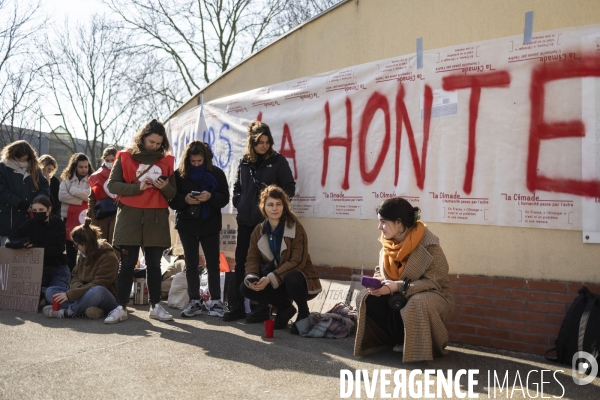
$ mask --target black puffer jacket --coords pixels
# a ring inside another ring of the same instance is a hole
[[[32,219],[27,220],[15,230],[8,240],[29,237],[29,241],[33,244],[33,247],[39,247],[44,248],[44,266],[60,266],[67,265],[66,255],[63,254],[65,250],[66,236],[65,226],[61,218],[55,215],[51,215],[48,222],[39,223]]]
[[[30,204],[35,197],[42,194],[50,197],[49,185],[41,170],[39,172],[39,189],[36,188],[30,175],[24,179],[22,174],[17,172],[10,168],[2,162],[0,162],[0,236],[9,236],[15,228],[19,226],[30,217],[25,207],[20,207],[20,203],[23,202]]]
[[[238,213],[236,218],[238,223],[249,226],[255,226],[264,219],[258,206],[260,192],[264,187],[272,184],[276,184],[284,190],[290,198],[294,197],[296,184],[287,159],[281,154],[275,152],[270,157],[258,164],[250,162],[242,157],[238,169],[237,178],[234,185],[233,198],[233,204],[237,209]]]
[[[173,199],[169,200],[169,206],[177,212],[175,227],[178,231],[193,235],[204,236],[220,232],[222,225],[222,218],[221,209],[229,203],[229,186],[224,172],[219,168],[214,166],[212,170],[208,171],[217,181],[217,187],[211,197],[206,203],[210,206],[210,214],[206,219],[202,219],[199,212],[194,216],[190,214],[190,210],[198,206],[191,206],[185,202],[185,196],[193,191],[200,191],[200,187],[188,178],[182,178],[178,169],[174,172],[177,190],[177,194]]]

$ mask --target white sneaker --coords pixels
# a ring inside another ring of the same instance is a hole
[[[45,306],[43,309],[43,313],[46,317],[53,318],[57,318],[61,319],[64,318],[64,314],[65,310],[61,309],[57,311],[52,310],[52,305],[48,305],[50,306]]]
[[[223,304],[220,300],[219,300],[211,302],[208,313],[209,317],[210,316],[224,317],[223,316],[226,310]]]
[[[120,322],[128,319],[127,311],[121,306],[118,306],[118,307],[111,311],[106,318],[105,317],[104,323],[108,324],[112,324]]]
[[[156,319],[163,321],[169,321],[173,320],[173,319],[172,315],[167,312],[160,304],[156,304],[152,309],[151,307],[149,314],[149,318]]]
[[[393,351],[396,352],[402,353],[404,348],[404,347],[405,346],[401,345],[398,344],[393,347]]]

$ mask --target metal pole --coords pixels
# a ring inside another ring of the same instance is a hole
[[[42,125],[42,116],[40,113],[39,121],[39,125],[38,142],[38,156],[42,155],[41,154],[41,139],[42,131],[41,133]]]

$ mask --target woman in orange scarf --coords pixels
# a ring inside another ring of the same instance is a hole
[[[381,281],[382,285],[379,289],[369,288],[362,292],[359,300],[359,317],[354,351],[355,355],[364,355],[393,346],[394,351],[403,352],[403,362],[432,360],[434,355],[445,355],[448,337],[444,322],[450,318],[454,310],[454,301],[448,277],[448,265],[438,239],[419,218],[420,210],[401,197],[384,200],[377,209],[382,248],[374,276]],[[402,291],[404,284],[410,280],[406,294],[408,301],[400,311],[394,311],[387,301],[394,293]]]

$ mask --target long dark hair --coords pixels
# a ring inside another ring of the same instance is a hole
[[[91,224],[92,220],[89,218],[85,218],[84,224],[78,226],[73,229],[71,233],[71,238],[73,242],[83,245],[85,247],[86,257],[88,257],[92,260],[96,260],[100,253],[98,242],[101,238],[101,232],[100,228]]]
[[[178,172],[179,171],[182,178],[186,178],[190,167],[191,167],[190,156],[195,155],[202,155],[204,158],[204,163],[209,171],[213,169],[213,164],[212,162],[213,156],[212,152],[210,148],[206,143],[196,140],[189,143],[186,148],[184,152],[183,157],[178,168]]]
[[[132,144],[128,150],[131,153],[135,149],[140,151],[144,150],[144,144],[143,142],[146,137],[152,134],[156,134],[162,137],[163,140],[160,147],[158,151],[164,156],[171,150],[170,142],[169,142],[164,125],[160,122],[155,119],[153,119],[146,123],[135,135],[132,140]]]
[[[273,148],[274,142],[269,126],[267,124],[257,120],[255,120],[250,122],[247,128],[247,139],[245,151],[243,158],[247,160],[252,162],[256,162],[258,157],[254,149],[254,148],[258,143],[260,136],[264,135],[267,136],[270,147],[268,151],[264,154],[265,159],[272,155],[274,152]]]
[[[1,153],[1,159],[3,160],[20,158],[24,156],[28,157],[27,161],[28,165],[27,169],[32,179],[34,185],[37,190],[39,190],[39,183],[40,167],[35,149],[30,146],[29,143],[24,140],[19,140],[4,147]]]
[[[84,153],[74,153],[71,157],[67,166],[63,171],[61,175],[61,179],[65,180],[66,179],[71,179],[75,174],[78,162],[86,161],[88,164],[88,171],[87,175],[88,177],[93,173],[93,169],[89,159]]]
[[[268,218],[265,210],[266,202],[269,197],[276,199],[281,200],[283,205],[283,210],[281,218],[285,223],[289,227],[298,222],[298,219],[292,209],[290,200],[289,200],[288,196],[283,189],[276,185],[270,185],[263,189],[260,195],[259,208],[261,212],[265,219]]]

